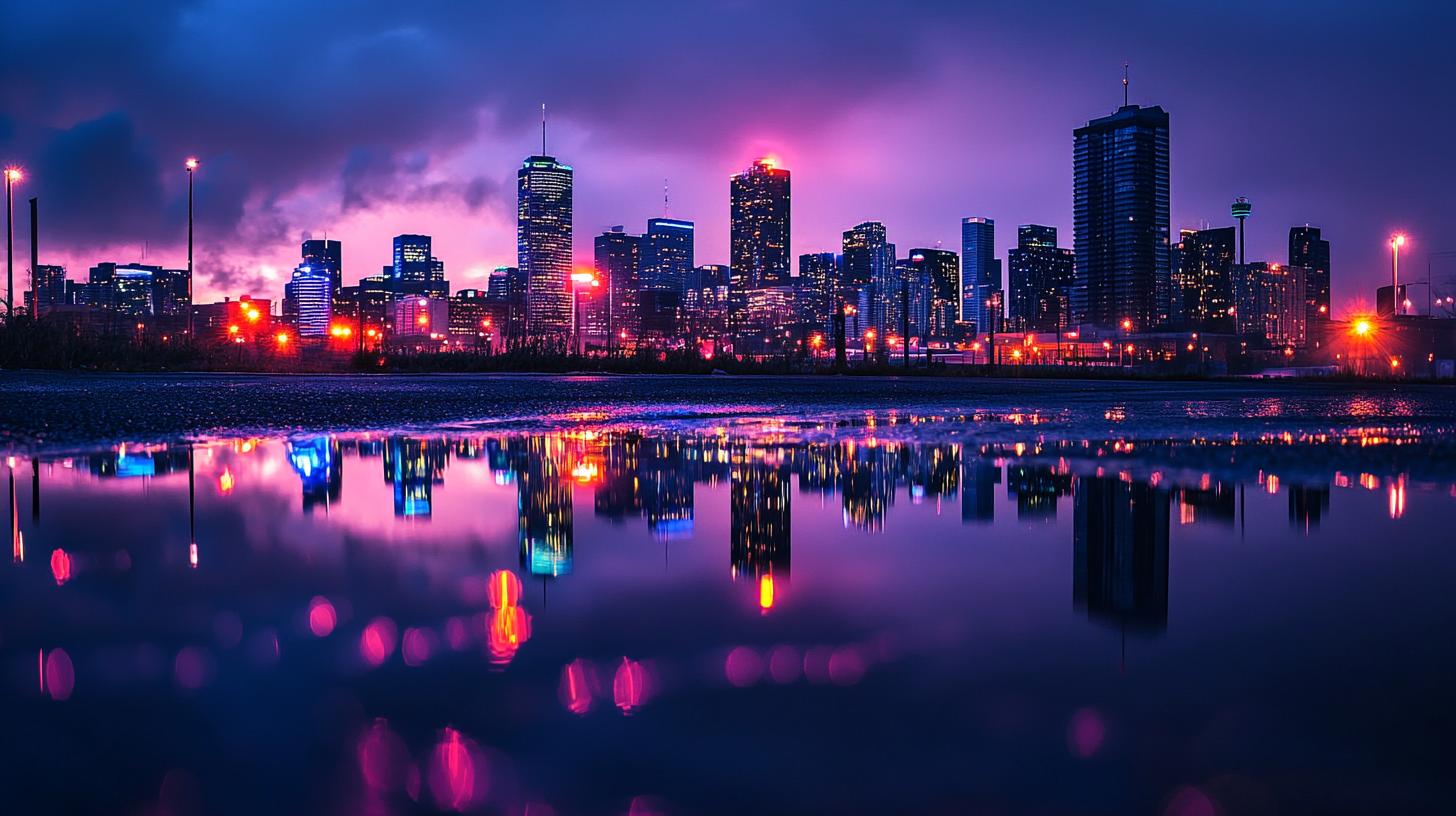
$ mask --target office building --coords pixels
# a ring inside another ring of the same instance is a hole
[[[1172,255],[1174,259],[1172,288],[1176,307],[1177,325],[1194,330],[1213,332],[1231,332],[1234,324],[1230,310],[1233,305],[1232,269],[1235,264],[1237,235],[1234,227],[1180,231],[1180,239]]]
[[[319,338],[328,337],[333,318],[334,284],[336,277],[333,270],[327,266],[315,267],[306,262],[300,264],[294,271],[291,279],[285,286],[285,314],[294,317],[298,335],[304,338]]]
[[[1074,214],[1076,277],[1072,301],[1073,322],[1112,328],[1130,320],[1135,331],[1150,331],[1166,322],[1170,309],[1171,275],[1169,260],[1169,117],[1162,108],[1127,105],[1074,131]]]
[[[625,233],[623,226],[616,226],[594,238],[594,261],[596,277],[606,289],[606,328],[608,349],[635,347],[640,334],[639,282],[642,236]]]
[[[879,222],[864,222],[842,233],[842,296],[853,305],[860,318],[864,330],[873,329],[882,334],[893,321],[890,313],[895,308],[887,301],[892,291],[897,298],[900,290],[895,283],[896,246],[888,242],[885,226]]]
[[[330,294],[337,294],[342,287],[342,250],[340,241],[323,239],[311,239],[301,242],[301,264],[315,270],[327,270],[330,278]],[[395,253],[398,255],[398,245]]]
[[[799,321],[812,331],[825,332],[830,331],[830,324],[837,300],[840,276],[838,259],[834,253],[825,252],[799,255],[798,276],[796,280],[796,307],[799,312]]]
[[[1019,226],[1017,247],[1008,253],[1008,296],[1009,314],[1014,330],[1037,332],[1059,332],[1071,325],[1070,295],[1075,279],[1075,253],[1070,249],[1057,247],[1057,229],[1053,227],[1033,224]]]
[[[1253,348],[1302,348],[1307,342],[1305,268],[1261,262],[1232,266],[1236,332]]]
[[[948,341],[954,337],[955,326],[960,320],[961,289],[960,258],[955,252],[948,250],[927,248],[911,249],[908,258],[915,270],[910,280],[924,292],[916,298],[924,303],[913,311],[922,321],[912,336],[921,336],[923,340]]]
[[[639,279],[641,289],[681,293],[684,288],[688,272],[694,267],[694,250],[695,228],[693,222],[666,218],[648,219],[646,232],[641,238],[641,255]]]
[[[1290,228],[1287,264],[1292,267],[1302,267],[1305,271],[1305,291],[1307,302],[1307,326],[1311,337],[1322,337],[1325,326],[1332,318],[1330,256],[1330,242],[1321,238],[1321,228],[1306,225]]]
[[[1002,279],[1000,261],[994,257],[994,220],[982,217],[967,217],[962,219],[962,275],[961,320],[974,324],[977,333],[984,334],[994,330],[998,325],[1001,312],[994,305],[1002,290]]]
[[[527,158],[518,172],[518,223],[517,232],[518,266],[526,278],[526,332],[533,342],[564,347],[573,324],[571,287],[573,220],[573,169],[550,156],[536,155]]]
[[[448,285],[445,280],[443,263],[433,256],[431,236],[406,234],[397,236],[393,240],[393,263],[388,272],[393,297],[425,297],[443,299],[448,297]]]
[[[753,288],[790,285],[790,171],[776,167],[772,159],[764,158],[756,161],[744,171],[730,178],[730,236],[731,296],[738,309],[746,305],[746,292]]]
[[[64,266],[54,265],[37,265],[32,272],[32,290],[29,305],[35,315],[40,318],[66,304],[66,270]]]

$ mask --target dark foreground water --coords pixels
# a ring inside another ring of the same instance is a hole
[[[0,573],[0,812],[161,814],[650,813],[1242,814],[1451,812],[1456,631],[1456,392],[1438,389],[725,378],[151,378],[2,375],[0,389],[12,560]]]

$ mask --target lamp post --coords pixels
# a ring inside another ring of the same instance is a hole
[[[1398,264],[1399,250],[1405,243],[1407,237],[1403,234],[1396,234],[1391,239],[1390,244],[1392,251],[1392,298],[1393,314],[1398,317],[1401,313],[1402,301],[1398,286]]]
[[[13,319],[13,186],[24,178],[21,170],[15,167],[5,168],[6,216],[7,262],[6,295],[5,301],[7,322]]]
[[[194,177],[196,169],[200,166],[200,161],[195,157],[188,157],[184,163],[188,176],[188,221],[187,244],[187,278],[188,288],[187,333],[190,341],[195,341],[193,313],[193,284],[194,266],[193,247],[194,229]]]

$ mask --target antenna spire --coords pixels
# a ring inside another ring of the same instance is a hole
[[[1129,75],[1128,73],[1129,65],[1126,61],[1124,64],[1124,75],[1122,79],[1122,84],[1124,92],[1124,107],[1127,107],[1129,103]]]
[[[542,144],[542,154],[543,156],[547,155],[547,139],[546,135],[547,125],[547,120],[546,105],[543,101],[541,108]]]
[[[664,216],[668,216],[670,214],[669,207],[669,202],[668,179],[664,178],[664,191],[663,202],[664,206],[663,211]]]

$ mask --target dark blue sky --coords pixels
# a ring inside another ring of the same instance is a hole
[[[199,154],[199,295],[278,294],[305,232],[343,238],[347,278],[369,274],[389,260],[389,237],[400,232],[431,232],[454,286],[469,286],[492,265],[514,262],[514,173],[522,156],[539,150],[539,103],[551,106],[551,152],[577,167],[577,255],[588,259],[591,235],[616,222],[635,228],[662,211],[663,179],[669,179],[672,215],[699,221],[698,262],[727,262],[727,177],[757,155],[771,152],[795,173],[793,253],[836,249],[841,231],[862,220],[882,219],[898,246],[958,245],[959,217],[984,214],[998,221],[998,255],[1014,242],[1017,223],[1053,223],[1070,247],[1071,130],[1119,105],[1121,64],[1131,62],[1133,103],[1162,105],[1172,115],[1173,227],[1229,224],[1228,204],[1237,194],[1251,197],[1250,258],[1282,260],[1289,225],[1319,224],[1332,242],[1337,314],[1390,274],[1385,238],[1397,228],[1412,236],[1402,267],[1423,278],[1427,252],[1456,249],[1456,165],[1453,161],[1456,9],[1445,3],[1396,2],[945,2],[531,2],[93,2],[11,0],[0,33],[0,158],[29,172],[16,197],[41,196],[45,260],[67,262],[76,278],[94,261],[138,259],[181,265],[185,220],[185,155]]]

